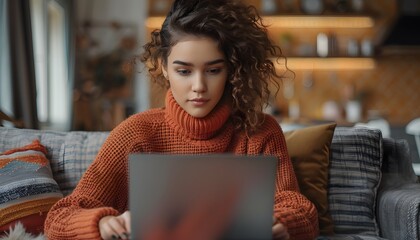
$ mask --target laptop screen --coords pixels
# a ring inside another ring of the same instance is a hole
[[[271,239],[272,235],[271,231],[272,225],[273,207],[277,161],[276,157],[270,156],[242,156],[227,154],[193,155],[136,154],[135,154],[129,156],[129,206],[131,213],[131,221],[132,239]]]

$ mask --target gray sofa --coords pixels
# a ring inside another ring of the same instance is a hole
[[[380,131],[359,127],[336,127],[330,149],[330,157],[328,187],[329,210],[334,224],[335,236],[320,236],[318,239],[420,239],[420,186],[412,168],[409,152],[408,145],[404,140],[382,139]],[[68,195],[73,190],[86,169],[90,164],[108,135],[108,132],[64,132],[6,128],[0,126],[0,152],[25,145],[30,143],[37,138],[47,149],[53,175],[63,195]]]

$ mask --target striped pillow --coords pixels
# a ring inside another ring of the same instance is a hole
[[[361,234],[375,236],[379,236],[379,230],[376,218],[376,203],[377,191],[381,177],[382,151],[382,136],[379,130],[357,127],[351,128],[339,127],[335,131],[330,150],[331,154],[330,159],[329,184],[328,188],[329,194],[330,211],[334,224],[334,232],[337,234]]]
[[[6,226],[10,226],[20,220],[24,220],[30,216],[41,216],[36,219],[45,219],[46,214],[55,202],[62,198],[62,194],[55,180],[53,179],[50,164],[46,157],[47,151],[45,147],[40,144],[39,140],[35,140],[30,144],[23,147],[10,150],[0,154],[0,230]],[[38,231],[43,229],[43,220],[32,226]],[[31,229],[26,229],[31,233]]]

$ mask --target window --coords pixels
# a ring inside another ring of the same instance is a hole
[[[43,128],[61,130],[69,130],[71,125],[71,94],[72,88],[71,79],[69,73],[69,66],[71,66],[69,50],[70,43],[69,38],[69,3],[65,1],[51,0],[31,0],[31,14],[35,64],[35,70],[37,90],[37,100],[38,118]]]
[[[48,120],[48,103],[47,62],[47,52],[46,29],[46,24],[47,20],[46,15],[44,12],[44,0],[31,0],[31,18],[33,37],[34,55],[35,71],[37,90],[37,102],[38,118],[41,123],[46,123]]]

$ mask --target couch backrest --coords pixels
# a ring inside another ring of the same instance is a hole
[[[79,131],[67,132],[24,129],[5,128],[0,126],[0,152],[10,149],[27,145],[37,138],[46,147],[48,152],[47,156],[50,161],[54,177],[64,195],[68,195],[75,187],[83,174],[87,168],[94,159],[99,150],[109,133],[107,132],[85,132]]]
[[[409,182],[416,182],[416,177],[408,165],[404,161],[410,161],[410,159],[400,159],[400,155],[392,158],[393,162],[387,163],[387,156],[398,151],[408,151],[406,144],[390,139],[382,140],[381,131],[359,127],[336,127],[331,145],[328,196],[330,211],[334,224],[334,231],[338,233],[357,232],[362,234],[375,235],[379,233],[376,217],[376,204],[377,192],[382,176],[381,168],[386,173],[382,179],[383,185],[388,182],[395,183],[395,176],[389,182],[389,176],[393,176],[404,169],[404,174],[411,170]],[[64,195],[71,193],[86,170],[95,158],[100,148],[108,136],[110,132],[84,132],[80,131],[66,132],[8,128],[0,127],[0,152],[14,148],[25,146],[37,138],[48,149],[47,157],[50,159],[54,177]],[[385,151],[385,159],[382,158]],[[383,159],[385,163],[382,168]],[[384,146],[389,148],[384,150]]]

